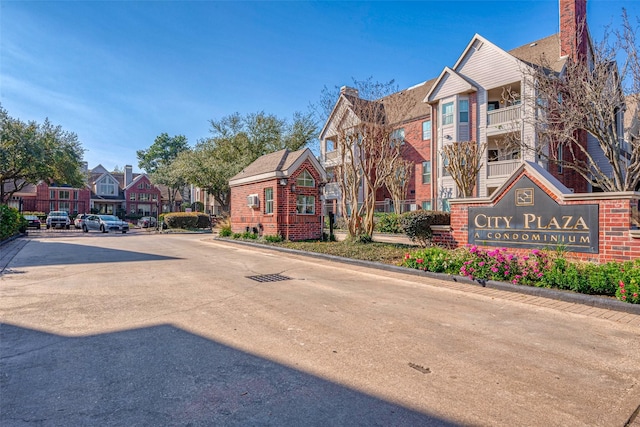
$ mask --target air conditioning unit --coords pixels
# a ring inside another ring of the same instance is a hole
[[[250,208],[258,208],[259,206],[259,198],[258,194],[254,194],[247,196],[247,203]]]

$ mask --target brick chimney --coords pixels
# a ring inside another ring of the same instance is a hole
[[[357,98],[359,96],[359,92],[358,89],[347,86],[342,86],[340,89],[340,93],[343,94],[355,97]]]
[[[588,36],[586,16],[586,6],[587,0],[559,0],[560,36],[560,57],[571,56],[577,54],[578,58],[585,58],[587,53],[587,44]]]

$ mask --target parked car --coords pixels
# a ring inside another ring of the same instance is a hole
[[[69,229],[71,221],[67,212],[65,211],[51,211],[48,215],[46,219],[46,229],[55,228],[64,228]]]
[[[157,221],[155,217],[143,217],[138,220],[137,225],[139,227],[143,228],[156,227],[157,225]]]
[[[74,220],[74,227],[77,229],[81,229],[85,218],[89,215],[87,214],[78,214]]]
[[[41,227],[41,222],[39,218],[37,216],[33,215],[24,215],[24,217],[27,221],[28,223],[27,227],[29,228],[33,228],[40,229]]]
[[[84,232],[88,232],[90,230],[96,230],[105,233],[111,231],[120,231],[123,233],[129,232],[129,224],[126,222],[113,215],[88,215],[83,221],[82,228]]]

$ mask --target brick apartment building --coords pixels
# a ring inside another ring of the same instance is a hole
[[[404,134],[404,157],[413,162],[414,166],[404,205],[406,210],[419,208],[449,210],[449,200],[461,197],[453,180],[447,173],[442,156],[443,146],[462,141],[474,141],[487,146],[476,183],[475,196],[488,197],[497,189],[525,162],[535,162],[547,170],[565,186],[576,193],[597,191],[575,171],[556,167],[530,150],[525,150],[509,141],[513,134],[535,147],[539,144],[532,120],[527,116],[535,113],[521,103],[521,98],[535,90],[522,71],[532,64],[542,65],[540,60],[545,57],[552,73],[561,73],[570,55],[577,55],[588,59],[592,44],[587,31],[581,31],[581,23],[586,23],[586,0],[559,0],[560,32],[509,51],[503,49],[477,34],[471,39],[453,66],[444,68],[440,74],[429,80],[399,92],[419,99],[418,105],[411,110],[411,114],[396,118],[397,132]],[[357,116],[358,90],[344,86],[332,113],[320,133],[321,149],[320,160],[330,178],[340,157],[336,142],[345,123],[355,123],[347,117]],[[585,133],[580,135],[579,143],[584,145],[606,171],[608,163],[594,137]],[[341,195],[337,184],[330,179],[325,191],[328,209],[337,212]],[[383,206],[389,192],[383,191],[376,195],[379,206]],[[552,155],[570,159],[569,147]],[[637,107],[627,108],[627,116],[637,117]],[[623,122],[622,111],[619,123]]]

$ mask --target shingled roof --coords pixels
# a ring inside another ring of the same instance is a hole
[[[554,72],[559,73],[565,65],[567,57],[560,57],[560,39],[558,33],[552,35],[531,43],[519,47],[511,50],[508,53],[528,64],[533,65],[542,65],[547,66]]]
[[[307,158],[323,173],[323,170],[309,149],[306,148],[301,150],[293,151],[286,149],[264,155],[260,157],[229,180],[229,185],[234,185],[259,181],[265,179],[271,179],[275,177],[288,177],[294,167],[303,161]]]

